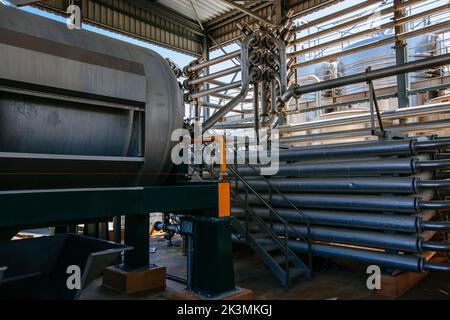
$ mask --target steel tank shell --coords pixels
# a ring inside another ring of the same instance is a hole
[[[175,76],[166,61],[157,52],[84,30],[69,30],[65,24],[22,11],[8,6],[0,6],[0,85],[2,93],[0,100],[0,154],[2,189],[21,189],[75,187],[144,186],[162,182],[162,178],[170,172],[172,165],[170,158],[172,145],[170,137],[173,131],[182,126],[183,108],[182,93]]]

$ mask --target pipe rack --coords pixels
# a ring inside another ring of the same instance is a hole
[[[274,176],[260,178],[260,166],[236,163],[236,171],[246,178],[246,184],[258,192],[258,196],[248,193],[243,183],[235,181],[233,194],[245,195],[246,205],[253,214],[261,218],[280,236],[285,237],[285,229],[274,221],[269,211],[263,205],[260,198],[271,205],[294,229],[296,234],[307,235],[310,224],[311,254],[322,257],[348,259],[366,263],[377,264],[384,267],[418,272],[429,271],[450,271],[449,265],[432,263],[414,254],[426,251],[450,252],[450,240],[444,237],[450,230],[450,222],[444,213],[450,211],[450,201],[445,195],[450,188],[450,182],[442,175],[450,171],[450,163],[445,155],[450,147],[450,138],[423,138],[350,143],[296,148],[279,151],[279,172]],[[297,240],[293,231],[288,231],[289,247],[300,254],[307,253],[307,244]],[[234,205],[231,213],[238,219],[250,219],[245,207]],[[291,207],[293,205],[301,211],[301,215]],[[265,239],[261,238],[258,243],[264,244]],[[244,154],[249,157],[251,150]],[[258,232],[257,227],[250,232]]]

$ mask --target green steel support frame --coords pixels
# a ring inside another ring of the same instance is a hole
[[[218,188],[216,183],[195,183],[183,185],[127,188],[109,188],[19,191],[8,191],[0,192],[0,235],[9,236],[21,229],[90,222],[110,220],[119,214],[125,215],[125,244],[135,248],[125,253],[124,266],[129,270],[149,266],[149,225],[148,214],[152,212],[161,212],[176,213],[193,217],[198,235],[194,235],[194,246],[198,247],[198,251],[194,258],[194,268],[193,273],[196,280],[196,290],[210,294],[217,294],[234,289],[234,275],[232,259],[230,225],[229,218],[218,218]],[[216,281],[217,274],[221,274],[220,281]]]

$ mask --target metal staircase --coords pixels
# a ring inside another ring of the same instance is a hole
[[[239,180],[245,188],[244,196],[239,195],[236,187],[232,192],[232,196],[235,201],[244,211],[244,217],[234,216],[232,221],[235,230],[246,242],[262,260],[265,264],[279,280],[283,286],[291,286],[293,279],[302,276],[309,278],[311,277],[311,265],[312,261],[310,236],[310,222],[308,217],[306,217],[308,234],[306,238],[295,230],[278,212],[278,211],[267,202],[234,168],[228,165],[228,170],[235,179],[235,186]],[[308,266],[289,248],[288,241],[291,236],[307,243],[309,248],[308,261]],[[265,221],[253,211],[252,207],[248,203],[248,196],[249,192],[255,195],[268,210],[271,218],[270,223]],[[260,176],[259,178],[264,180],[272,191],[282,196],[299,214],[304,216],[300,210],[293,204],[264,177]],[[273,222],[280,223],[284,229],[284,236],[280,237],[272,230]]]
[[[266,178],[258,175],[258,179],[264,180],[268,187],[269,195],[276,194],[282,197],[288,205],[298,212],[306,223],[307,232],[306,237],[298,232],[293,226],[289,224],[277,210],[270,204],[271,199],[265,200],[262,195],[252,187],[245,178],[238,173],[237,158],[237,145],[234,146],[235,161],[233,165],[226,165],[230,180],[234,177],[234,187],[231,188],[231,196],[237,206],[243,210],[243,214],[233,216],[232,225],[237,234],[245,241],[278,279],[282,285],[288,287],[292,285],[292,280],[301,276],[308,279],[311,277],[312,263],[311,236],[311,225],[310,218],[304,214],[282,193]],[[293,239],[306,242],[308,249],[308,263],[306,264],[289,248],[288,243],[289,239]],[[260,200],[260,206],[266,207],[270,215],[270,221],[265,221],[263,218],[256,214],[248,202],[248,196],[250,192]],[[221,176],[214,166],[203,163],[203,169],[208,171],[212,180]],[[284,231],[282,235],[277,234],[273,229],[275,223]],[[257,176],[258,170],[246,161],[246,166],[250,167]],[[244,188],[242,196],[238,190],[239,181]]]

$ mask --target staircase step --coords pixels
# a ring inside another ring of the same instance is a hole
[[[284,267],[285,259],[285,255],[278,255],[274,257],[273,256],[274,261],[279,264],[282,264]],[[292,257],[290,257],[289,256],[288,261],[292,261]]]
[[[264,250],[266,250],[268,252],[274,251],[280,249],[279,245],[278,245],[274,243],[272,244],[263,245]]]
[[[290,268],[289,271],[289,275],[291,279],[302,275],[304,274],[304,270],[300,268]]]
[[[251,236],[255,239],[266,239],[270,237],[270,235],[264,232],[254,232],[256,233],[251,233]]]

